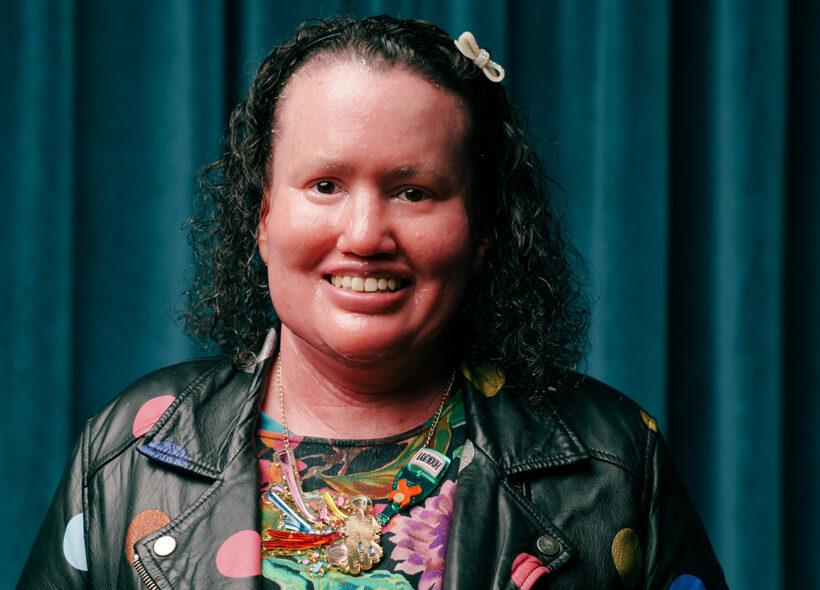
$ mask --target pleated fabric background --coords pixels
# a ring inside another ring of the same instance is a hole
[[[817,549],[820,544],[820,436],[814,426],[820,416],[820,255],[820,52],[815,34],[820,26],[820,3],[812,1],[716,0],[712,2],[583,0],[302,2],[203,0],[23,0],[2,2],[0,22],[0,250],[0,327],[2,392],[0,418],[0,587],[13,587],[83,420],[146,371],[199,354],[174,323],[191,262],[182,225],[191,210],[194,170],[218,156],[219,138],[229,110],[242,94],[260,58],[303,19],[344,11],[361,16],[383,12],[434,21],[455,36],[469,29],[508,71],[507,87],[527,114],[551,175],[565,188],[571,234],[593,270],[594,323],[587,371],[632,396],[656,416],[709,531],[731,587],[749,589],[820,588]]]

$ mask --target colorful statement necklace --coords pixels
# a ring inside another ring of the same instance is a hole
[[[334,491],[304,492],[295,458],[290,447],[290,437],[285,416],[281,356],[277,355],[275,362],[281,422],[284,433],[284,448],[276,453],[276,461],[286,485],[273,484],[262,496],[262,502],[276,514],[273,527],[263,532],[262,539],[263,556],[288,556],[296,560],[301,571],[309,577],[322,576],[331,566],[350,574],[356,574],[370,569],[382,559],[383,551],[380,542],[381,528],[397,513],[419,503],[429,496],[446,473],[450,460],[447,456],[429,447],[455,380],[455,369],[451,374],[423,445],[398,472],[384,510],[376,517],[372,514],[373,502],[368,496],[360,495],[349,498],[344,494]]]

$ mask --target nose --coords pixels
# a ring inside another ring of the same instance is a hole
[[[377,189],[360,189],[349,193],[340,222],[340,231],[337,243],[337,247],[341,252],[362,257],[368,257],[383,254],[389,255],[395,253],[397,246],[389,213],[389,205]]]

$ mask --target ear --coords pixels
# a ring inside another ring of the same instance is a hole
[[[479,238],[475,247],[472,264],[472,278],[477,277],[482,272],[485,255],[490,246],[490,241],[486,238]]]
[[[262,202],[260,206],[260,218],[256,236],[259,253],[266,265],[269,259],[268,240],[268,225],[270,208],[269,203],[269,195],[267,189],[263,189],[263,195]]]

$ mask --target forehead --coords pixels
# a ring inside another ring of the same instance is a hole
[[[439,130],[464,140],[471,126],[468,108],[459,96],[407,67],[388,65],[358,56],[321,54],[304,65],[289,78],[278,102],[274,119],[274,140],[286,129],[310,124],[320,117],[330,115],[347,118],[351,128],[360,123],[380,117],[384,118],[386,133],[394,121],[388,113],[400,110],[404,122],[415,118],[420,129],[427,128],[436,123],[446,123],[446,128]]]

